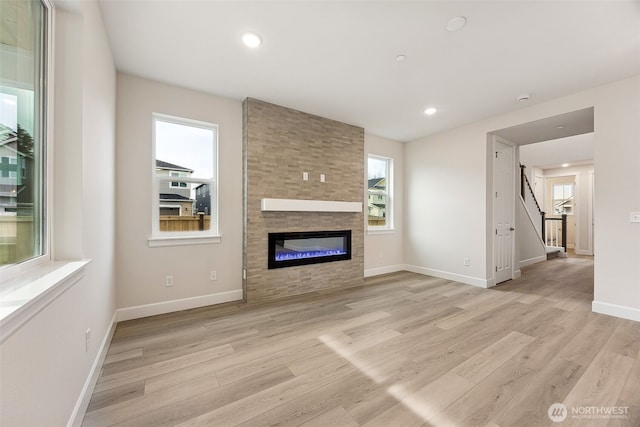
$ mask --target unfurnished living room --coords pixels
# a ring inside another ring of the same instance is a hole
[[[636,1],[351,1],[1,0],[0,9],[0,425],[9,427],[106,426],[425,426],[435,427],[640,426],[640,3]]]

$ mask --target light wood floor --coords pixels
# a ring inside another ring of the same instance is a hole
[[[192,425],[215,426],[440,426],[640,426],[640,324],[590,312],[593,290],[593,259],[573,257],[553,260],[526,268],[522,278],[488,290],[407,272],[367,279],[365,286],[344,290],[318,293],[260,305],[228,304],[119,323],[84,421],[85,426],[125,425],[130,426]],[[575,419],[570,415],[563,423],[553,424],[546,414],[550,404],[560,402],[570,408],[628,406],[626,419]]]

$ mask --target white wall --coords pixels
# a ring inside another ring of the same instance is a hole
[[[593,307],[595,311],[618,315],[640,321],[640,223],[630,223],[628,214],[632,211],[640,211],[640,119],[640,76],[595,89],[595,132],[596,136],[595,155],[595,270],[595,295]]]
[[[533,221],[540,221],[540,216],[535,212],[536,217],[532,218],[528,212],[526,207],[521,198],[518,194],[516,201],[516,206],[515,225],[516,231],[515,235],[516,243],[516,258],[520,263],[516,267],[518,269],[534,263],[546,260],[546,250],[540,235],[534,225]]]
[[[405,262],[410,270],[486,287],[487,272],[486,235],[486,203],[487,179],[486,175],[487,139],[486,132],[480,124],[455,129],[451,131],[405,144],[405,229]],[[469,258],[470,266],[464,266],[464,258]]]
[[[640,75],[618,82],[519,110],[408,143],[405,147],[406,228],[409,232],[405,239],[405,258],[414,270],[447,277],[477,285],[492,285],[493,275],[491,221],[492,215],[490,178],[492,173],[487,134],[496,130],[588,107],[595,106],[596,224],[595,243],[598,255],[595,259],[595,308],[600,311],[614,312],[640,321],[640,224],[629,224],[629,211],[640,211],[640,121]],[[463,267],[462,257],[471,258],[471,267]]]
[[[119,319],[132,318],[242,298],[242,111],[241,102],[189,90],[119,73],[117,80],[117,239],[117,271]],[[151,233],[152,171],[152,116],[154,112],[219,124],[219,228],[223,242],[215,244],[149,248],[147,240]],[[165,275],[174,275],[174,287],[165,287]],[[217,271],[218,281],[210,281],[211,270]]]
[[[399,271],[404,268],[403,244],[404,222],[404,144],[399,142],[365,133],[365,186],[367,182],[367,155],[372,154],[392,158],[394,166],[393,181],[393,204],[394,208],[393,219],[394,226],[392,231],[375,232],[365,232],[365,277]],[[366,214],[365,216],[365,231],[366,229]],[[365,199],[367,193],[365,188]]]
[[[115,309],[114,262],[115,220],[114,162],[115,158],[115,71],[97,3],[91,2],[64,2],[65,7],[73,7],[74,13],[65,13],[59,5],[56,19],[55,132],[53,144],[54,190],[53,252],[55,259],[92,258],[84,277],[19,329],[1,345],[1,375],[0,424],[10,426],[65,426],[78,406],[103,341],[109,334]],[[89,349],[85,353],[85,332],[90,327],[92,337]]]

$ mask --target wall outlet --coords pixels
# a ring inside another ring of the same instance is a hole
[[[640,223],[640,212],[631,212],[630,215],[630,222],[635,223]]]
[[[320,174],[320,182],[324,183],[326,179],[325,174]]]
[[[217,271],[211,271],[210,274],[210,280],[212,281],[216,281],[217,279]]]
[[[165,278],[165,286],[168,287],[173,287],[174,285],[174,279],[173,275],[167,275]]]
[[[309,176],[308,172],[303,172],[303,179],[304,181],[308,181],[309,177]]]
[[[470,259],[468,258],[464,258],[463,261],[464,266],[470,266]]]
[[[90,328],[88,328],[85,333],[85,352],[88,352],[90,346],[91,332]]]

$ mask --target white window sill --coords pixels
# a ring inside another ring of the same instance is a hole
[[[149,237],[148,242],[148,247],[159,247],[182,246],[189,245],[212,244],[216,244],[221,243],[222,236],[218,235],[204,235],[202,236],[157,236]]]
[[[46,262],[37,266],[21,275],[0,285],[0,344],[4,341],[23,325],[37,314],[68,289],[84,277],[85,267],[92,260],[84,260],[80,261],[56,261]]]
[[[367,229],[367,234],[370,235],[378,235],[389,234],[393,234],[397,231],[394,229],[390,228],[388,229]]]

